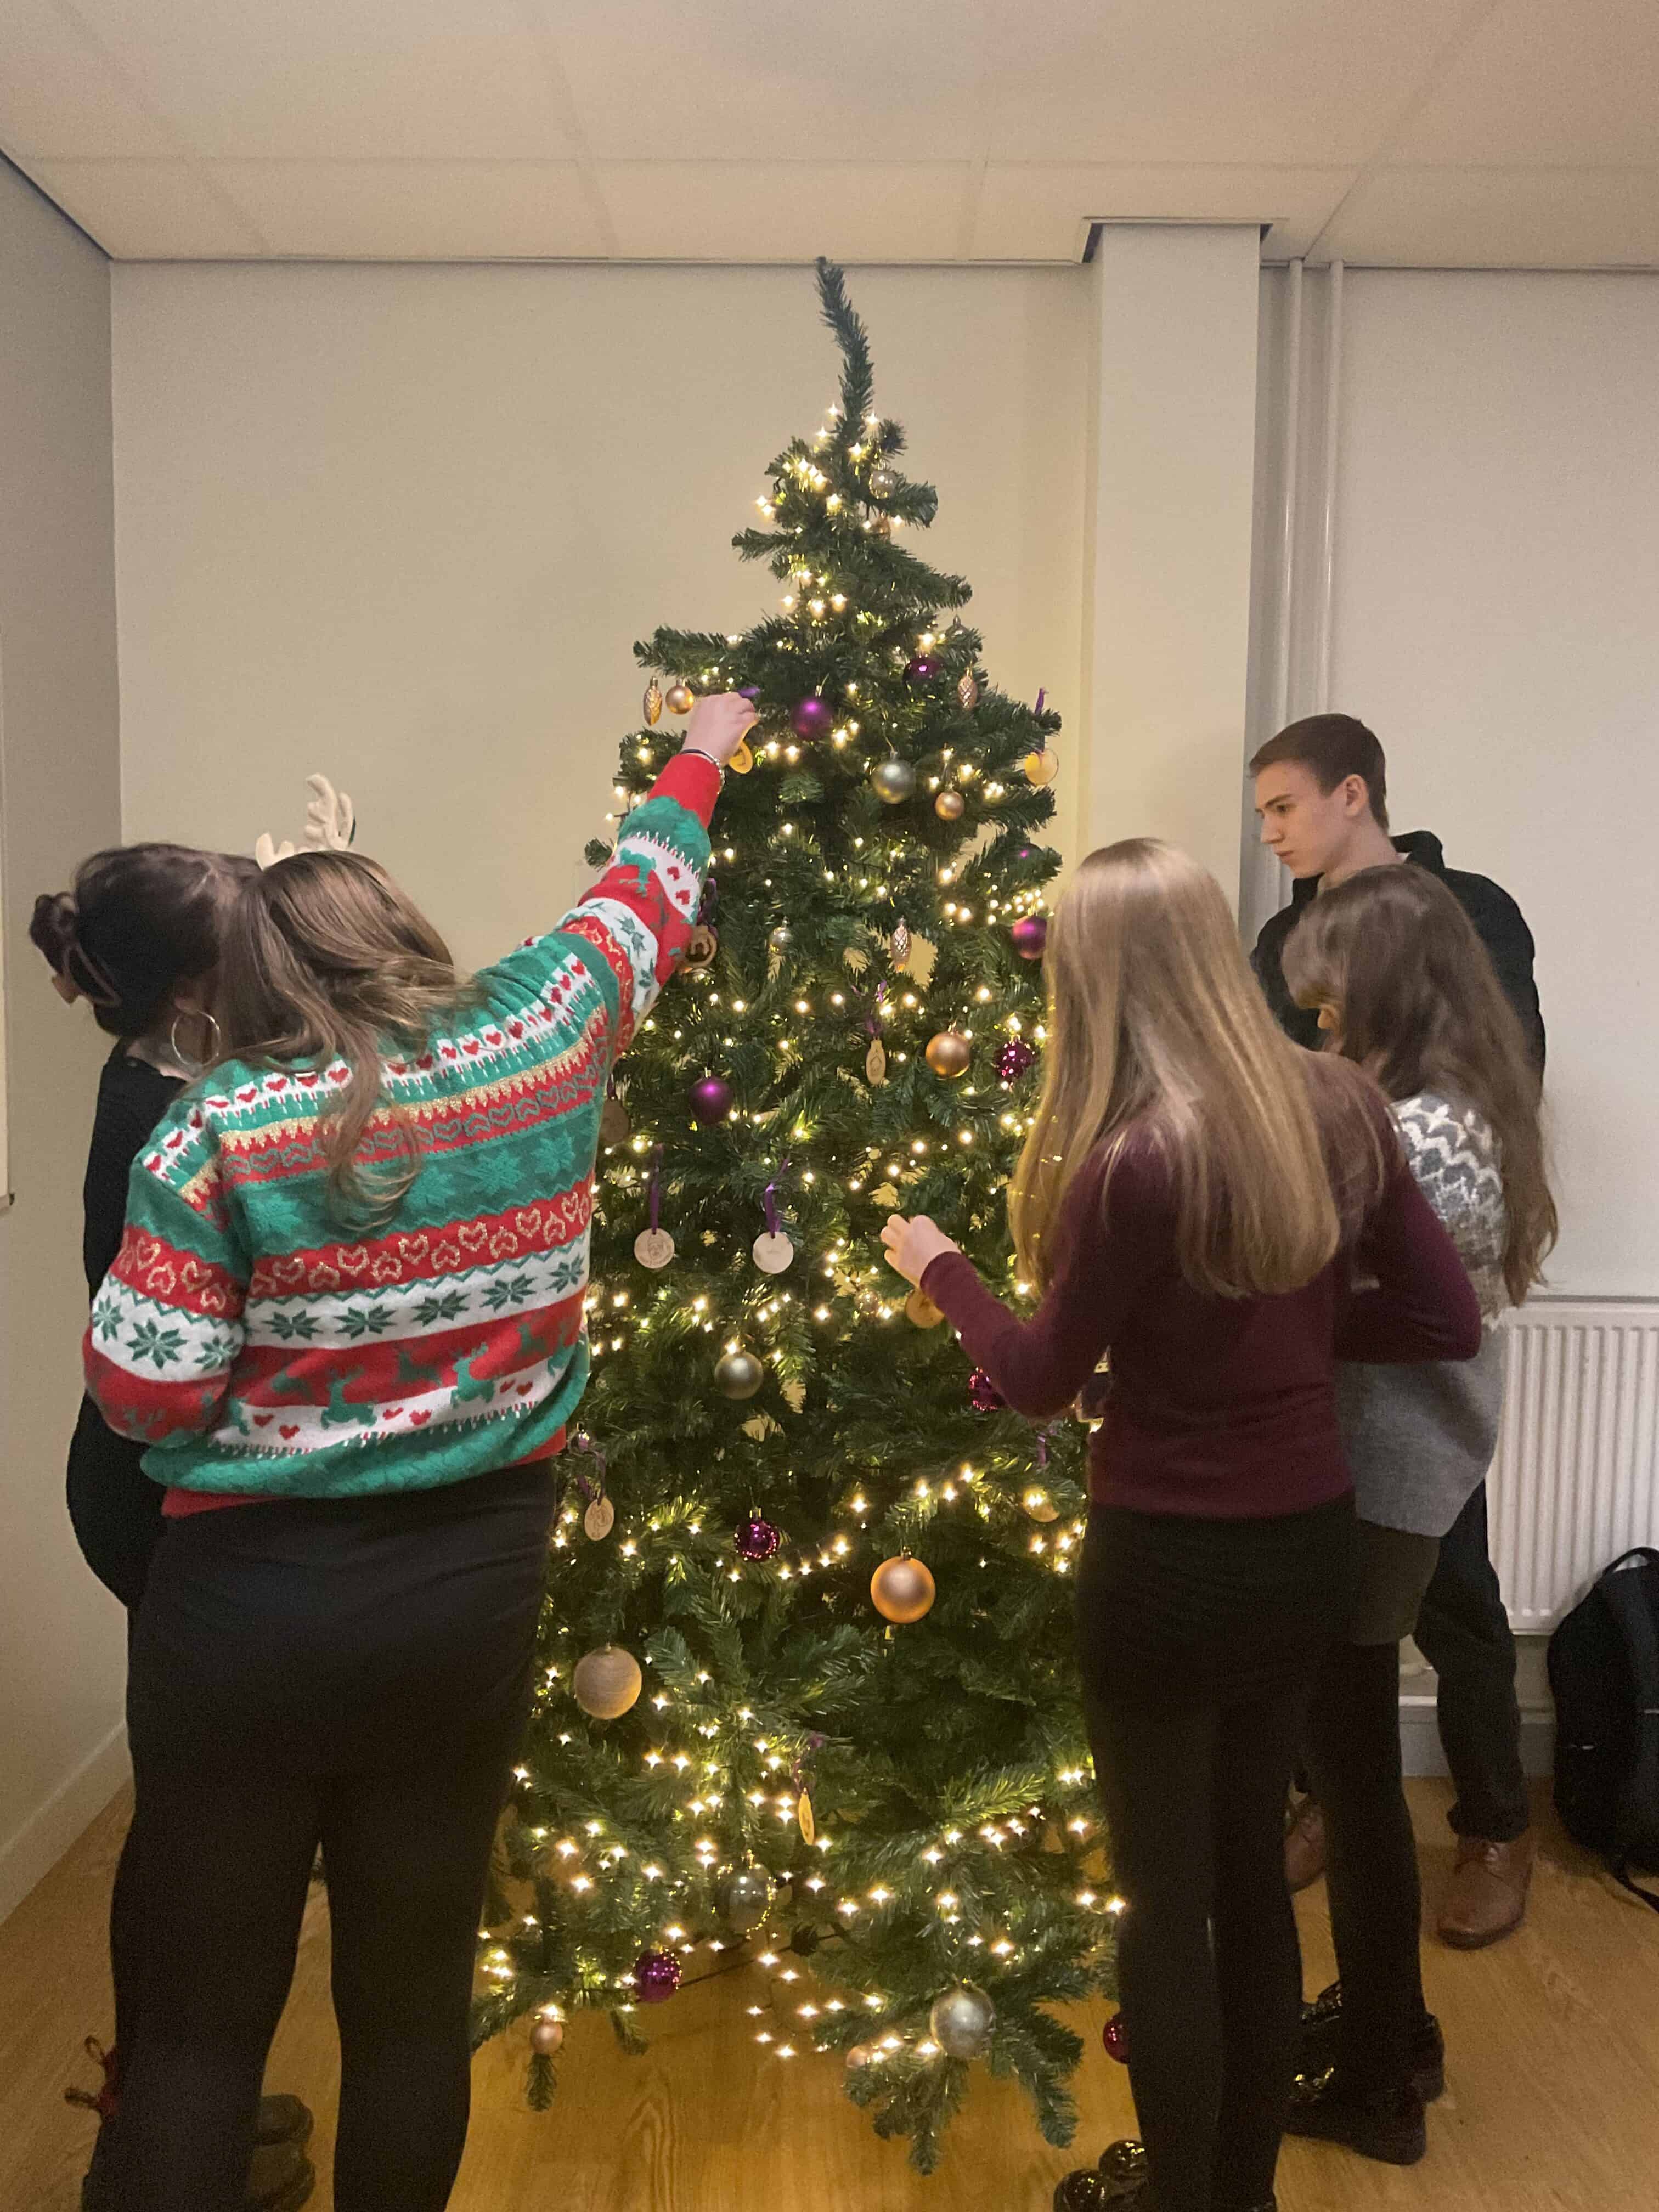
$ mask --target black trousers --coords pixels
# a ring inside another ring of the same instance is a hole
[[[552,1477],[545,1466],[488,1475],[442,1491],[354,1502],[284,1501],[227,1508],[168,1525],[138,1615],[128,1689],[136,1808],[123,1873],[123,1917],[139,1935],[125,1965],[134,1988],[105,2172],[121,2212],[240,2212],[264,2062],[291,1980],[310,1873],[319,1843],[327,1869],[342,2075],[334,2183],[337,2212],[441,2212],[465,2141],[469,2100],[468,2018],[478,1919],[495,1829],[526,1709],[552,1504]]]
[[[1283,1867],[1282,1809],[1314,1680],[1352,1605],[1353,1516],[1349,1498],[1306,1513],[1260,1521],[1200,1521],[1097,1507],[1091,1512],[1078,1590],[1079,1655],[1085,1716],[1112,1842],[1114,1881],[1127,1905],[1119,1924],[1118,1968],[1133,2094],[1158,2212],[1239,2212],[1269,2201],[1297,2050],[1301,1994],[1299,1947]]]
[[[1437,1726],[1457,1796],[1449,1820],[1455,1832],[1505,1843],[1516,1839],[1529,1826],[1530,1811],[1520,1750],[1520,1717],[1516,1690],[1516,1646],[1489,1553],[1486,1490],[1480,1485],[1442,1541],[1438,1564],[1423,1601],[1415,1632],[1416,1642],[1438,1675]]]
[[[163,1488],[143,1473],[142,1461],[146,1446],[112,1431],[88,1396],[83,1398],[70,1449],[65,1494],[70,1519],[82,1553],[96,1577],[131,1611],[138,1606],[162,1529]]]

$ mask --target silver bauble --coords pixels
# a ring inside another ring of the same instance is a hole
[[[787,951],[793,945],[793,930],[787,923],[780,923],[769,933],[769,942],[773,949],[781,951]]]
[[[896,805],[909,799],[915,791],[916,777],[914,767],[908,762],[896,756],[878,762],[871,771],[871,781],[878,796],[885,804]]]
[[[769,1911],[772,1899],[772,1882],[765,1870],[756,1866],[733,1869],[718,1878],[714,1893],[716,1906],[724,1924],[735,1934],[747,1934],[761,1924]]]
[[[739,1349],[725,1353],[717,1363],[714,1372],[717,1386],[727,1399],[739,1401],[752,1398],[763,1386],[764,1371],[761,1362],[749,1351]]]
[[[889,498],[897,489],[898,480],[896,472],[884,465],[878,464],[871,470],[868,480],[869,491],[877,499]]]
[[[933,2039],[948,2057],[966,2061],[981,2057],[988,2049],[997,2015],[989,1997],[971,1984],[962,1984],[945,1992],[935,2001],[929,2015],[929,2027]]]

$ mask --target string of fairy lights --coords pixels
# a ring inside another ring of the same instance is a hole
[[[781,798],[768,836],[736,836],[715,849],[714,865],[777,889],[769,868],[808,870],[839,914],[860,919],[889,969],[874,998],[867,962],[811,979],[796,974],[787,922],[774,933],[759,1002],[718,985],[713,964],[686,969],[641,1032],[684,1060],[763,1042],[781,1083],[722,1117],[754,1133],[758,1167],[833,1205],[848,1226],[799,1254],[796,1283],[753,1277],[693,1245],[667,1281],[609,1269],[589,1283],[585,1308],[590,1356],[600,1370],[653,1336],[708,1340],[710,1352],[755,1352],[799,1412],[801,1369],[851,1332],[896,1326],[908,1309],[874,1239],[878,1221],[948,1162],[966,1214],[983,1218],[1000,1200],[1006,1153],[1032,1126],[1018,1079],[1047,1038],[1041,1018],[1000,1008],[990,984],[961,976],[950,947],[959,933],[1014,929],[1042,914],[1041,885],[1006,886],[985,850],[1012,818],[1018,789],[1052,780],[1045,740],[1020,763],[989,765],[959,741],[939,745],[914,780],[958,842],[942,857],[895,821],[825,851],[818,820]],[[642,1848],[628,1818],[529,1825],[536,1876],[574,1938],[574,1990],[546,2000],[532,1951],[543,1917],[525,1911],[507,1931],[482,1931],[482,1978],[505,2002],[529,1987],[532,2050],[544,2060],[558,2051],[571,2002],[628,2014],[679,1987],[680,1962],[735,1954],[769,1979],[769,2001],[748,2004],[756,2045],[781,2061],[830,2051],[853,2070],[925,2066],[970,2053],[972,2024],[875,1988],[850,1992],[759,1932],[784,1899],[810,1899],[827,1924],[820,1960],[899,1930],[926,1947],[949,1996],[975,1996],[1027,1960],[1027,1893],[1006,1878],[1024,1855],[1065,1868],[1072,1906],[1107,1940],[1121,1903],[1105,1878],[1087,1761],[1070,1758],[995,1818],[939,1827],[875,1881],[852,1877],[870,1844],[854,1831],[817,1830],[810,1802],[811,1745],[798,1719],[729,1699],[710,1668],[695,1668],[672,1680],[647,1656],[645,1748],[626,1754],[672,1845]],[[939,1521],[981,1537],[978,1572],[994,1577],[1012,1547],[1058,1578],[1073,1574],[1086,1524],[1060,1513],[1041,1468],[1012,1478],[956,1455],[928,1466],[924,1445],[902,1480],[870,1473],[847,1486],[821,1538],[744,1556],[708,1498],[696,1494],[645,1508],[616,1527],[617,1616],[647,1583],[732,1586],[759,1604],[810,1583],[847,1618],[895,1528],[919,1547]],[[879,629],[896,677],[963,649],[961,624],[927,621],[895,643],[892,605],[863,605],[856,564],[823,550],[826,528],[884,540],[906,526],[878,413],[866,413],[852,443],[836,404],[807,449],[791,447],[756,504],[778,543],[811,541],[784,559],[774,653],[803,656],[833,637],[873,656]],[[847,1134],[774,1095],[790,1074],[841,1055],[852,1075],[874,1044],[898,1070],[910,1069],[941,1024],[969,1048],[951,1123]],[[877,773],[896,753],[877,666],[839,683],[842,702],[816,738],[767,727],[738,771],[787,777],[816,753]],[[629,1091],[627,1133],[604,1152],[604,1215],[618,1220],[674,1202],[685,1181],[661,1162],[685,1138],[686,1119],[645,1086]],[[765,1882],[717,1933],[700,1929],[711,1881],[757,1869],[757,1844],[793,1831],[809,1856]],[[572,1499],[557,1514],[549,1634],[562,1647],[575,1632],[559,1619],[558,1578],[586,1558],[583,1507]],[[542,1669],[537,1710],[560,1749],[576,1741],[563,1720],[581,1659],[557,1650]],[[613,785],[616,823],[643,799],[672,747],[646,730]],[[651,1921],[656,1946],[623,1973],[604,1956],[605,1931]],[[667,696],[726,686],[732,674],[718,658],[688,673]],[[819,459],[832,441],[857,476],[858,500]],[[1023,1052],[1013,1077],[982,1073],[992,1045]],[[526,1807],[543,1795],[528,1765],[516,1771]],[[964,711],[981,697],[971,665],[957,690]],[[773,1416],[758,1413],[747,1432],[776,1433]]]

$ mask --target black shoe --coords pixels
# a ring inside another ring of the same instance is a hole
[[[1322,2075],[1339,2063],[1342,2004],[1341,1984],[1336,1981],[1303,2007],[1297,2074],[1313,2076]],[[1445,2087],[1443,2036],[1436,2016],[1425,2011],[1412,2033],[1410,2083],[1425,2105],[1438,2100]]]
[[[1094,2169],[1080,2169],[1066,2175],[1057,2187],[1054,2202],[1054,2212],[1154,2212],[1144,2145],[1137,2139],[1124,2139],[1109,2145]]]
[[[255,2142],[261,2146],[286,2142],[301,2145],[309,2140],[315,2122],[311,2110],[299,2097],[284,2094],[262,2095],[256,2121]]]
[[[278,2144],[258,2146],[253,2153],[244,2203],[245,2212],[299,2212],[314,2193],[316,2172],[296,2142],[288,2141]],[[107,2169],[107,2132],[101,2130],[82,2190],[82,2212],[118,2212]]]
[[[1316,2075],[1299,2075],[1294,2085],[1285,2130],[1289,2135],[1338,2142],[1371,2160],[1399,2166],[1413,2165],[1423,2158],[1427,2148],[1424,2100],[1411,2086],[1395,2091],[1353,2091],[1345,2086],[1334,2068]]]

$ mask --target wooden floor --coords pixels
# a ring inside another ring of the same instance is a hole
[[[686,1990],[653,2021],[653,2048],[642,2061],[621,2057],[605,2023],[589,2021],[570,2039],[555,2108],[538,2116],[521,2105],[522,2044],[489,2048],[477,2059],[472,2132],[451,2212],[1046,2212],[1054,2178],[1133,2125],[1126,2074],[1099,2055],[1094,2011],[1076,2155],[1051,2151],[1037,2139],[1019,2094],[985,2080],[975,2091],[939,2175],[924,2182],[845,2100],[831,2061],[763,2062],[745,2008],[771,1994],[757,1966]],[[1528,1925],[1496,1949],[1468,1956],[1425,1944],[1428,1994],[1449,2041],[1449,2092],[1430,2116],[1430,2158],[1410,2172],[1378,2166],[1329,2147],[1288,2143],[1280,2166],[1281,2212],[1652,2212],[1659,2203],[1659,1917],[1626,1899],[1551,1826],[1540,1802],[1544,1843]],[[0,1931],[0,2205],[7,2212],[75,2212],[93,2122],[61,2101],[64,2084],[88,2077],[80,2039],[110,2030],[103,1916],[125,1803],[118,1799]],[[327,2173],[336,2055],[326,1988],[326,1911],[319,1896],[307,1923],[294,1993],[271,2058],[269,2086],[301,2093],[316,2107],[318,2163]],[[1443,1783],[1411,1784],[1430,1899],[1450,1865]],[[1308,1988],[1320,1987],[1332,1971],[1322,1889],[1301,1900]],[[330,2212],[325,2182],[312,2203]]]

